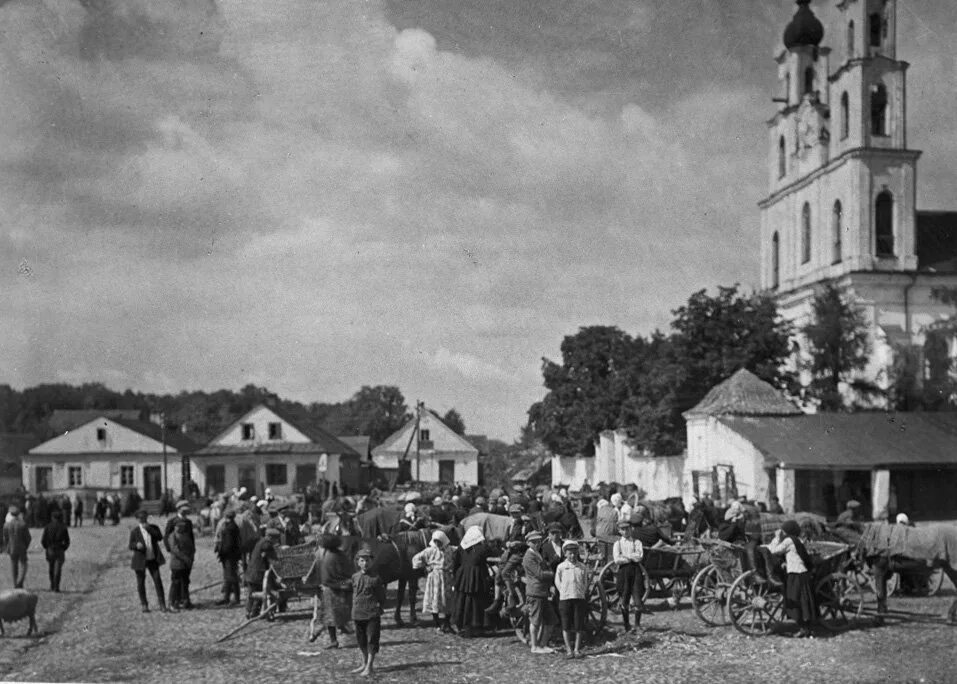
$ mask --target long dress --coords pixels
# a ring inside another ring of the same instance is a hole
[[[458,548],[454,555],[453,569],[453,583],[455,592],[454,603],[454,619],[456,626],[461,629],[467,627],[485,627],[489,618],[485,611],[490,604],[491,581],[488,571],[487,559],[491,552],[484,543],[479,543],[467,549]]]
[[[453,582],[453,553],[448,547],[442,548],[430,545],[425,549],[412,557],[412,568],[417,569],[425,568],[427,572],[423,598],[423,612],[448,615],[452,604],[451,597]]]
[[[341,628],[346,626],[350,619],[353,599],[352,582],[352,564],[346,554],[338,550],[324,550],[321,560],[321,573],[323,616],[325,626]]]

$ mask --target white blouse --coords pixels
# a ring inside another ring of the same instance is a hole
[[[779,540],[773,539],[767,546],[768,550],[773,554],[785,554],[786,567],[787,573],[802,573],[810,570],[805,565],[799,554],[793,541],[790,537],[786,536]]]

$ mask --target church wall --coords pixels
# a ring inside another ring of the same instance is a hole
[[[748,441],[713,417],[692,417],[687,422],[688,456],[685,466],[686,498],[690,499],[693,494],[690,485],[692,478],[692,471],[710,471],[714,466],[725,465],[733,466],[739,495],[745,495],[749,498],[767,502],[769,495],[770,482],[766,471],[764,456]]]

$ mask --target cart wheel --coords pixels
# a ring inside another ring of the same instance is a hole
[[[644,579],[644,584],[645,590],[642,597],[642,606],[646,603],[652,590],[652,586],[650,577],[643,563],[639,562],[637,564],[641,571]]]
[[[594,639],[604,630],[607,621],[608,603],[602,586],[600,582],[596,581],[591,584],[586,602],[586,621],[585,630],[588,636]]]
[[[931,568],[928,578],[928,596],[934,596],[939,593],[943,584],[944,576],[943,568],[939,566]]]
[[[712,564],[704,567],[695,577],[692,582],[691,593],[691,599],[696,615],[707,624],[713,626],[723,626],[729,624],[726,606],[730,585],[720,580],[718,569]]]
[[[815,599],[818,605],[820,624],[823,628],[832,631],[839,631],[848,628],[854,620],[860,617],[863,609],[864,597],[860,587],[850,575],[843,573],[831,573],[820,580],[815,587]]]
[[[613,562],[609,562],[600,571],[596,583],[601,586],[606,601],[607,609],[616,614],[621,613],[620,598],[618,593],[616,573],[617,569],[617,565]]]
[[[754,571],[748,571],[739,576],[730,587],[728,598],[728,612],[732,623],[736,629],[748,636],[765,636],[771,633],[775,626],[783,620],[783,597],[780,587],[773,586],[767,581],[760,583],[754,581]]]
[[[680,605],[681,599],[686,596],[690,596],[691,588],[691,584],[687,577],[673,577],[661,580],[661,587],[666,596],[669,607],[676,611]]]

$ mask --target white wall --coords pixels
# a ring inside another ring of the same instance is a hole
[[[311,439],[283,420],[267,407],[262,406],[255,409],[213,442],[218,445],[244,445],[277,442],[302,443],[310,443]],[[282,424],[280,440],[269,440],[269,423],[278,423]],[[243,440],[243,434],[242,425],[247,423],[254,425],[254,440]]]
[[[254,466],[256,470],[256,480],[272,491],[274,495],[283,496],[291,494],[297,465],[317,465],[317,478],[323,478],[328,481],[340,483],[340,454],[331,454],[327,456],[327,469],[325,473],[318,472],[319,454],[277,454],[273,455],[253,454],[231,454],[225,455],[199,456],[192,459],[192,474],[201,491],[205,491],[207,476],[207,468],[211,465],[224,466],[225,489],[229,491],[239,486],[239,472],[241,466]],[[266,483],[266,464],[283,464],[287,465],[287,478],[285,484],[275,485]],[[261,492],[256,491],[249,494],[260,496]]]
[[[709,471],[716,465],[733,465],[738,494],[759,501],[768,501],[770,481],[764,467],[764,457],[751,443],[713,417],[704,417],[693,417],[687,422],[688,456],[686,466],[687,481],[689,484],[691,471]],[[685,496],[690,497],[692,492],[686,489]]]
[[[79,486],[85,488],[118,489],[127,487],[121,482],[121,466],[132,466],[134,476],[133,485],[142,497],[144,493],[143,468],[149,466],[163,468],[163,454],[123,453],[112,453],[107,457],[94,454],[73,454],[29,454],[24,457],[22,470],[23,486],[32,493],[37,491],[36,471],[38,467],[50,467],[52,474],[51,490],[69,489],[69,467],[81,467],[82,482]],[[168,452],[166,462],[166,480],[168,488],[180,495],[181,486],[181,455]]]

